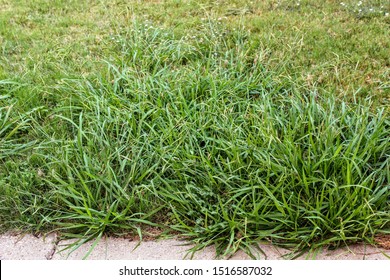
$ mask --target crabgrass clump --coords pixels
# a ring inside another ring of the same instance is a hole
[[[168,30],[134,22],[129,28],[120,30],[112,41],[114,54],[105,60],[106,70],[96,74],[94,78],[62,79],[56,86],[48,89],[58,94],[52,102],[10,119],[10,108],[0,108],[1,151],[9,153],[0,158],[6,165],[0,168],[3,177],[0,191],[2,223],[8,226],[14,222],[7,220],[14,205],[17,210],[12,217],[35,229],[54,229],[69,237],[81,237],[79,244],[106,234],[119,234],[132,230],[141,235],[141,223],[177,231],[196,243],[194,250],[215,243],[219,254],[231,254],[241,247],[254,257],[249,246],[261,240],[302,250],[327,245],[334,246],[362,240],[370,241],[375,233],[389,233],[390,212],[390,123],[388,111],[379,107],[373,108],[368,101],[348,103],[303,87],[267,68],[258,58],[264,56],[264,49],[252,41],[247,31],[217,27],[210,20],[209,31],[199,30],[194,38],[179,37]],[[16,131],[24,126],[28,128],[18,141],[11,140]],[[25,149],[21,154],[17,152],[18,147]]]
[[[97,64],[96,73],[79,78],[73,73],[63,76],[51,76],[58,81],[38,84],[20,79],[0,81],[0,222],[4,228],[19,228],[31,230],[58,230],[63,236],[80,238],[76,245],[107,234],[118,235],[133,231],[142,236],[142,224],[177,232],[196,243],[193,251],[214,243],[219,254],[230,254],[241,248],[254,256],[250,246],[262,240],[302,250],[322,246],[338,246],[347,242],[370,241],[376,233],[389,233],[390,221],[390,128],[389,111],[380,106],[373,107],[369,100],[346,102],[313,87],[305,87],[286,75],[283,68],[271,70],[264,62],[268,51],[244,29],[223,27],[218,20],[208,19],[190,35],[154,26],[149,22],[135,22],[115,30],[108,43],[109,55]]]

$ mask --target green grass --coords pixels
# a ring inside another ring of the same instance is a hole
[[[292,5],[290,1],[158,1],[104,3],[77,1],[71,9],[62,1],[33,1],[27,3],[16,1],[0,1],[2,12],[0,19],[8,27],[0,29],[2,48],[0,80],[0,222],[2,230],[41,231],[59,231],[64,238],[75,237],[80,239],[73,247],[104,235],[147,234],[144,228],[152,226],[189,239],[195,244],[192,252],[214,243],[218,253],[228,255],[241,248],[253,255],[249,248],[260,240],[301,251],[325,246],[336,247],[361,241],[372,243],[375,234],[390,234],[390,123],[388,101],[389,48],[388,43],[388,5],[379,1],[364,1],[364,11],[355,10],[356,2],[350,1],[344,6],[336,1],[301,1]]]

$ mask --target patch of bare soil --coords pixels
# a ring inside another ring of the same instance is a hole
[[[381,235],[376,235],[374,239],[377,244],[387,250],[388,248],[390,251],[390,234],[379,234]]]
[[[165,233],[167,232],[165,230],[156,227],[148,226],[143,226],[141,231],[142,233],[142,241],[154,241],[158,239],[159,237]],[[129,240],[130,241],[140,241],[140,236],[135,232],[131,232],[133,233],[128,233],[124,235],[121,235],[121,238],[124,238]]]

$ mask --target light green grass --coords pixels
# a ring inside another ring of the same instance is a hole
[[[80,1],[74,8],[67,8],[65,3],[2,1],[0,6],[5,10],[0,20],[11,24],[0,30],[3,48],[0,88],[0,222],[3,230],[42,231],[58,230],[63,237],[77,237],[81,239],[75,246],[103,235],[146,234],[145,226],[159,227],[167,233],[174,232],[194,242],[196,250],[215,243],[219,254],[230,254],[240,248],[252,254],[248,248],[259,241],[266,240],[278,245],[304,250],[327,246],[335,247],[350,243],[364,241],[372,243],[375,234],[390,232],[390,123],[388,105],[388,66],[385,11],[373,13],[368,9],[365,15],[333,2],[301,1],[299,6],[292,6],[286,1],[237,2],[231,1],[177,1],[106,4]],[[344,37],[337,40],[321,35],[327,24],[339,32],[349,24],[356,27],[356,34],[365,29],[370,30],[361,47],[352,48],[362,38]],[[363,54],[379,42],[384,48],[366,58]],[[326,76],[319,81],[313,69]],[[366,75],[377,82],[366,85]],[[162,19],[164,13],[175,15]]]

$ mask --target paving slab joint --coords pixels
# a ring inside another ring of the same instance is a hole
[[[59,235],[56,233],[54,233],[54,237],[52,243],[52,247],[49,252],[45,255],[45,258],[48,260],[52,260],[55,253],[56,253],[58,245],[60,241]]]

